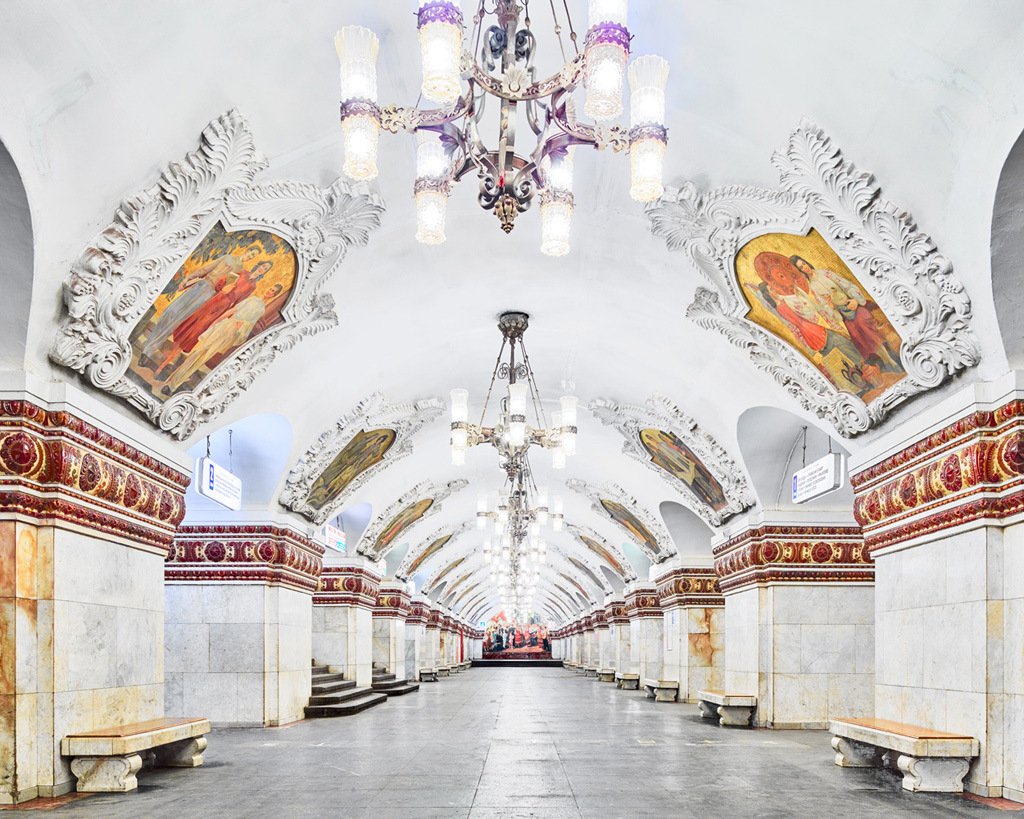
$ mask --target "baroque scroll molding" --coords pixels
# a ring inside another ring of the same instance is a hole
[[[622,453],[640,462],[653,471],[681,495],[687,507],[713,527],[720,526],[728,519],[754,505],[756,499],[741,469],[721,445],[692,418],[661,393],[656,393],[641,406],[620,404],[608,400],[596,399],[587,407],[604,425],[614,427],[625,438]],[[653,462],[651,454],[641,442],[640,433],[643,428],[653,428],[672,433],[688,447],[721,486],[727,505],[717,510],[707,504],[690,485]]]
[[[181,441],[221,412],[267,369],[277,355],[292,348],[301,339],[337,325],[332,295],[319,292],[328,277],[338,268],[350,246],[367,244],[370,231],[379,225],[384,203],[378,196],[339,180],[326,189],[292,180],[253,186],[254,176],[267,167],[267,160],[256,150],[247,120],[234,108],[214,120],[203,130],[198,148],[165,168],[157,182],[122,202],[111,222],[78,257],[64,286],[65,315],[49,355],[55,362],[81,373],[91,385],[126,401],[162,430]],[[280,321],[229,353],[195,388],[177,392],[164,402],[128,375],[133,349],[128,337],[184,261],[218,222],[229,232],[251,229],[267,230],[285,239],[296,252],[296,278]]]
[[[397,544],[393,541],[384,545],[381,550],[377,551],[378,538],[405,508],[422,500],[431,499],[432,503],[421,515],[402,530],[406,532],[425,518],[437,513],[445,499],[469,485],[466,479],[457,479],[444,484],[437,484],[432,481],[423,481],[402,495],[373,520],[357,542],[356,552],[378,561],[384,558]]]
[[[567,523],[566,528],[585,550],[592,554],[594,553],[584,538],[589,539],[605,550],[619,565],[614,565],[601,555],[600,564],[606,566],[622,579],[624,583],[634,582],[637,578],[632,566],[621,549],[613,545],[591,528],[581,525]]]
[[[569,489],[585,496],[591,501],[593,511],[603,518],[610,519],[621,527],[652,562],[657,564],[677,553],[668,531],[660,521],[620,486],[612,482],[606,482],[600,488],[580,479],[568,479],[565,484]],[[601,502],[608,501],[621,506],[644,526],[655,540],[653,544],[644,541],[640,535],[619,522]]]
[[[934,388],[980,361],[980,348],[971,324],[971,302],[948,260],[906,211],[886,199],[873,175],[858,170],[820,127],[805,118],[791,134],[787,148],[773,155],[772,162],[781,175],[782,191],[732,185],[701,194],[691,182],[671,192],[647,210],[653,234],[665,239],[669,251],[684,251],[712,288],[698,288],[686,315],[703,328],[720,331],[809,411],[829,421],[843,437],[852,437],[882,422],[896,406],[913,396]],[[867,404],[857,395],[839,389],[794,348],[746,318],[747,306],[734,273],[735,255],[749,241],[763,234],[777,232],[803,235],[815,227],[844,260],[866,275],[860,279],[904,339],[899,356],[907,375]]]
[[[320,525],[331,519],[335,513],[356,490],[395,462],[411,454],[413,450],[412,439],[424,425],[438,417],[445,409],[445,403],[436,397],[407,404],[393,405],[379,390],[360,402],[330,428],[323,432],[298,461],[289,474],[279,499],[281,504]],[[309,504],[309,498],[315,482],[359,432],[370,429],[392,429],[395,433],[394,443],[384,454],[382,460],[359,473],[340,494],[319,509]]]
[[[604,574],[600,571],[600,566],[603,561],[599,561],[588,549],[585,555],[578,548],[571,551],[554,546],[550,552],[550,556],[557,555],[563,562],[563,566],[574,579],[587,586],[593,586],[595,580],[600,591],[605,594],[612,594],[614,591]],[[581,570],[574,561],[578,561],[592,575],[593,579]]]
[[[433,544],[445,537],[449,538],[436,554],[441,554],[444,549],[452,545],[462,534],[476,528],[475,520],[464,522],[458,525],[442,527],[434,532],[417,546],[410,547],[395,574],[396,578],[404,581],[409,579],[408,575],[422,554]],[[431,554],[428,559],[434,558]],[[451,554],[450,550],[445,554]]]

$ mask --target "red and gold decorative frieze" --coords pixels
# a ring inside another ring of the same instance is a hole
[[[724,598],[719,587],[717,574],[713,568],[677,568],[657,580],[658,597],[663,608],[687,606],[724,606]]]
[[[865,546],[860,528],[855,526],[791,526],[763,525],[749,529],[714,548],[714,569],[718,576],[720,590],[727,592],[759,584],[786,582],[874,582],[874,564]]]
[[[313,598],[314,605],[341,605],[352,606],[371,610],[375,607],[380,585],[380,577],[362,568],[342,566],[324,566],[320,578],[319,586]]]
[[[303,535],[287,528],[270,525],[201,525],[203,526],[181,526],[166,560],[164,573],[166,582],[242,582],[278,585],[310,593],[316,591],[321,571],[324,548]]]
[[[609,626],[614,625],[628,625],[629,621],[629,614],[626,605],[624,601],[619,601],[608,604],[605,608],[605,617]]]
[[[854,515],[863,528],[866,545],[873,551],[931,534],[938,531],[976,522],[1001,522],[1024,513],[1024,402],[1015,399],[994,410],[975,412],[926,437],[894,455],[853,475],[850,480],[855,492]]]
[[[379,589],[374,611],[374,617],[393,617],[406,619],[411,612],[412,605],[409,593],[401,583],[383,582]]]
[[[429,607],[421,601],[411,601],[410,605],[410,609],[406,620],[407,624],[420,625],[426,625],[429,614]]]
[[[650,585],[638,585],[626,594],[625,601],[627,616],[631,619],[662,618],[662,611],[656,586]]]
[[[122,538],[164,554],[172,547],[174,533],[185,514],[184,495],[191,476],[164,463],[65,411],[48,411],[28,401],[1,401],[0,406],[0,515],[7,517],[24,516],[41,525],[63,522]]]
[[[584,615],[580,621],[581,631],[586,632],[594,632],[594,625],[592,617],[588,615]]]
[[[442,625],[443,615],[439,610],[431,608],[428,612],[426,626],[427,629],[440,629]]]
[[[609,625],[605,613],[604,609],[597,609],[591,616],[595,630],[605,630],[609,629]]]

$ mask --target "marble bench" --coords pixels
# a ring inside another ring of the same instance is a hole
[[[419,682],[437,682],[437,669],[433,667],[425,667],[420,669],[419,670]]]
[[[755,695],[728,694],[720,690],[698,691],[698,702],[702,718],[718,718],[720,726],[748,726],[756,708],[757,700]]]
[[[436,671],[438,677],[446,677],[451,676],[451,671],[449,666],[437,666]]]
[[[963,793],[963,778],[967,774],[971,759],[981,753],[978,739],[963,734],[951,733],[880,719],[831,719],[829,729],[833,736],[831,744],[836,753],[835,764],[844,767],[888,767],[897,769],[903,773],[902,789],[911,791]]]
[[[204,718],[189,719],[158,719],[69,735],[61,739],[61,756],[72,757],[71,771],[77,777],[77,792],[126,792],[136,789],[138,785],[136,775],[143,765],[160,765],[172,767],[197,767],[203,764],[202,752],[207,748],[206,734],[210,732],[210,721]]]
[[[573,669],[576,674],[583,675],[585,676],[587,672],[587,666],[580,664],[575,664]]]
[[[648,698],[653,698],[657,702],[675,702],[677,698],[680,685],[678,681],[655,679],[644,679],[642,683]]]
[[[585,669],[585,676],[597,679],[598,675],[598,668],[595,666],[586,666]]]
[[[614,678],[616,687],[626,690],[638,690],[639,684],[639,674],[629,674],[617,672]]]
[[[615,669],[598,669],[598,681],[614,683],[615,681]]]

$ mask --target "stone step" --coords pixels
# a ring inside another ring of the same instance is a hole
[[[356,682],[353,680],[338,679],[333,681],[321,683],[315,682],[311,687],[311,695],[317,695],[331,694],[351,689],[356,687]]]
[[[419,683],[414,682],[407,680],[395,681],[384,683],[375,683],[371,686],[375,692],[380,692],[390,696],[398,696],[410,693],[419,690]]]
[[[311,674],[311,681],[314,683],[323,683],[336,681],[345,679],[344,673],[334,672],[319,672]]]
[[[311,705],[304,708],[305,717],[309,719],[345,716],[355,714],[387,701],[387,694],[371,692],[362,696],[339,704],[323,705]]]
[[[318,665],[314,663],[311,668],[312,674],[323,674],[330,673],[328,665]]]
[[[338,691],[320,694],[314,694],[309,699],[309,706],[315,706],[337,704],[360,698],[370,693],[375,693],[368,687],[355,687],[353,682],[352,686]]]
[[[396,680],[396,675],[387,673],[374,671],[372,677],[373,682],[385,682],[392,681]]]

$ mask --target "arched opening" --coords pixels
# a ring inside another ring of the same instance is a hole
[[[1009,153],[1000,175],[993,210],[990,245],[993,294],[997,316],[1005,351],[1011,368],[1021,368],[1024,364],[1024,293],[1020,285],[1021,273],[1024,268],[1024,133],[1021,133]]]
[[[34,256],[32,219],[26,191],[16,164],[5,146],[0,141],[0,245],[3,249],[3,274],[4,292],[0,304],[0,369],[20,369],[24,363],[27,332],[33,282]]]
[[[672,501],[666,501],[660,504],[659,510],[679,554],[684,560],[693,561],[710,562],[712,557],[711,546],[712,531],[703,520],[685,506]]]

